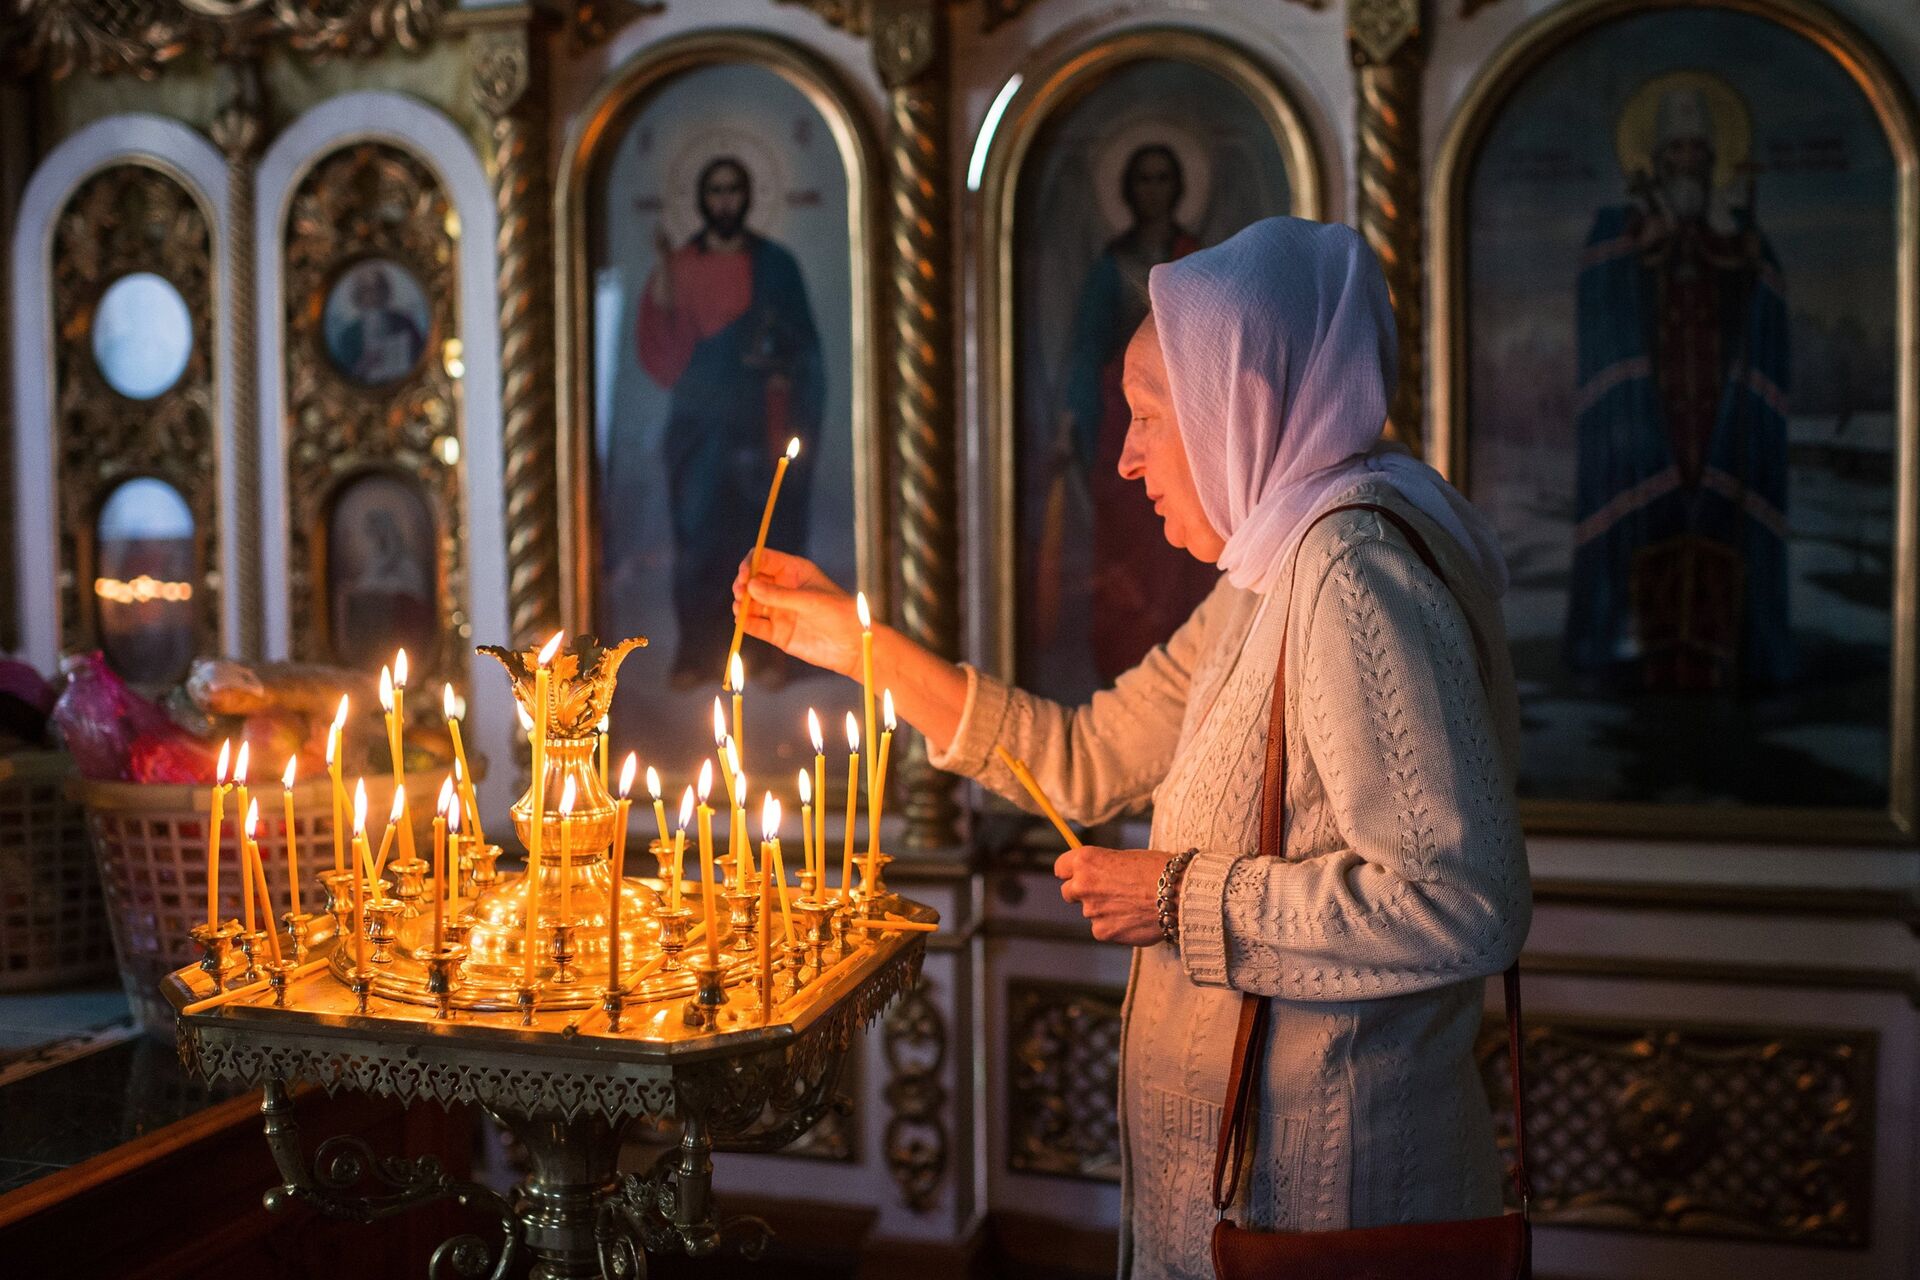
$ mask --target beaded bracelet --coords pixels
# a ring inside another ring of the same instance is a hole
[[[1188,865],[1197,854],[1197,848],[1190,848],[1169,858],[1158,881],[1156,896],[1158,920],[1162,939],[1169,944],[1177,946],[1179,921],[1177,903],[1177,892]]]

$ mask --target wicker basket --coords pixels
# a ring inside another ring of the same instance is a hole
[[[87,839],[83,812],[67,793],[73,765],[67,752],[26,751],[0,757],[0,992],[43,990],[79,983],[111,972],[113,960],[99,878]]]
[[[211,794],[208,786],[82,781],[75,787],[85,807],[122,981],[134,1012],[147,1030],[170,1036],[174,1017],[157,989],[164,974],[200,959],[188,930],[206,919],[207,819]],[[303,909],[318,913],[325,905],[316,875],[333,867],[330,784],[325,777],[298,782],[293,790]],[[257,835],[276,918],[290,908],[282,787],[270,778],[250,794],[261,803]],[[240,919],[244,910],[234,798],[228,794],[222,832],[219,918]],[[370,838],[382,829],[392,803],[392,779],[367,776]],[[419,856],[431,854],[431,798],[427,805],[410,805]]]

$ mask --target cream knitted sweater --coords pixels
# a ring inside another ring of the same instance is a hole
[[[1254,1137],[1235,1220],[1257,1227],[1313,1230],[1478,1216],[1498,1211],[1500,1174],[1487,1107],[1470,1060],[1485,976],[1500,973],[1517,954],[1530,922],[1530,886],[1512,787],[1518,713],[1499,606],[1456,545],[1386,486],[1363,482],[1342,500],[1376,502],[1403,514],[1427,538],[1448,579],[1440,584],[1392,527],[1370,512],[1343,512],[1317,524],[1299,550],[1290,611],[1284,585],[1270,601],[1221,584],[1170,641],[1082,708],[1065,708],[970,671],[967,704],[955,741],[933,761],[1025,804],[1019,785],[992,757],[995,742],[1028,759],[1042,785],[1069,816],[1090,823],[1152,803],[1155,850],[1199,849],[1183,880],[1178,949],[1162,945],[1136,951],[1125,1011],[1120,1085],[1124,1201],[1121,1276],[1209,1280],[1211,1167],[1241,991],[1276,997]],[[1289,631],[1287,823],[1284,858],[1255,857],[1266,727],[1283,626]]]

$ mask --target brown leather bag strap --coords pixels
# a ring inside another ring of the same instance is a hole
[[[1223,1217],[1236,1195],[1248,1128],[1271,1016],[1269,998],[1247,994],[1242,999],[1217,1142],[1213,1184],[1213,1203]],[[1285,734],[1286,668],[1293,579],[1290,572],[1287,593],[1289,619],[1284,621],[1273,691],[1263,771],[1258,855],[1279,856],[1283,853],[1285,784],[1287,769]],[[1521,1053],[1519,975],[1517,961],[1502,975],[1512,1090],[1515,1149],[1513,1181],[1524,1212],[1529,1209],[1531,1194],[1524,1120],[1524,1076]],[[1373,503],[1352,503],[1326,510],[1308,527],[1345,510],[1370,510],[1396,528],[1429,571],[1444,584],[1445,576],[1425,539],[1406,519],[1391,509]]]

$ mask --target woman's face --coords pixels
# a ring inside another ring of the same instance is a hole
[[[1166,540],[1206,563],[1216,563],[1224,548],[1224,539],[1212,526],[1203,509],[1178,425],[1155,327],[1150,317],[1136,332],[1126,351],[1121,386],[1133,413],[1117,470],[1124,479],[1142,481],[1157,513],[1162,517]]]

